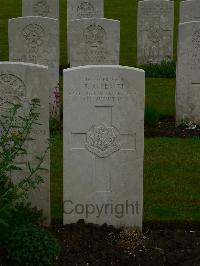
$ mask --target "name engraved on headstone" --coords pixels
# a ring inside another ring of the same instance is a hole
[[[109,103],[107,104],[112,104],[115,102],[120,102],[121,97],[129,97],[130,95],[127,90],[124,83],[123,79],[112,77],[105,76],[103,77],[92,78],[87,77],[82,81],[83,87],[83,89],[77,88],[70,88],[69,93],[70,96],[73,96],[80,97],[82,101],[95,102],[96,104],[104,102],[104,104]]]

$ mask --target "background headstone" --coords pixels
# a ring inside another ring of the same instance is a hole
[[[23,17],[28,16],[35,16],[48,17],[52,18],[59,19],[59,0],[22,0],[22,15]]]
[[[32,132],[30,137],[34,139],[34,141],[26,142],[25,146],[27,151],[27,155],[21,155],[16,158],[16,165],[22,169],[22,171],[14,171],[11,174],[14,182],[17,182],[26,176],[30,174],[28,167],[28,160],[33,167],[38,162],[34,156],[41,156],[48,145],[49,133],[49,103],[47,95],[49,89],[46,82],[49,74],[47,67],[37,65],[21,63],[1,62],[0,65],[0,111],[2,115],[10,105],[8,105],[8,101],[13,103],[20,104],[24,109],[22,116],[25,114],[28,103],[30,103],[32,99],[36,98],[40,100],[40,117],[38,121],[42,125],[34,125]],[[41,167],[45,168],[47,170],[41,170],[37,173],[44,178],[44,183],[40,184],[38,189],[29,192],[29,200],[33,206],[36,206],[43,211],[44,215],[47,219],[47,224],[50,224],[50,172],[50,155],[47,154]]]
[[[128,225],[137,226],[142,228],[143,192],[143,159],[144,137],[144,103],[145,75],[143,70],[133,68],[117,66],[86,66],[71,69],[64,71],[64,181],[63,190],[64,188],[64,224],[78,221],[80,219],[84,219],[88,222],[99,224],[107,223],[115,226]],[[98,215],[97,208],[103,209],[101,215]],[[87,215],[87,206],[90,206],[89,211],[94,213]],[[105,207],[106,204],[110,206],[106,214]],[[122,214],[116,213],[121,210]]]
[[[48,66],[50,74],[49,81],[45,82],[49,82],[50,102],[51,103],[50,108],[51,116],[59,118],[59,23],[57,19],[48,18],[40,17],[22,17],[9,20],[9,60],[19,62],[25,62],[43,65]]]
[[[200,1],[198,0],[190,0],[188,1],[181,1],[180,4],[180,21],[181,23],[185,22],[194,21],[199,21],[200,19]]]
[[[68,46],[67,51],[68,49],[68,64],[69,62],[69,51],[70,47],[69,40],[70,42],[69,31],[69,25],[72,20],[87,18],[103,18],[104,16],[104,0],[67,0],[67,42]]]
[[[178,50],[177,73],[176,100],[176,121],[177,125],[184,123],[190,123],[200,125],[200,74],[199,76],[200,70],[200,21],[194,22],[180,23],[179,28],[179,39]]]
[[[70,23],[69,31],[70,41],[70,66],[72,67],[76,66],[91,65],[115,65],[119,64],[120,50],[120,22],[115,20],[105,19],[81,19],[79,20],[75,20]]]
[[[174,2],[166,0],[149,0],[147,1],[138,1],[138,9],[137,42],[137,49],[138,65],[144,64],[155,63],[160,63],[163,61],[173,61],[173,39],[174,17]]]

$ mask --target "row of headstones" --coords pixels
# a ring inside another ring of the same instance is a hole
[[[23,17],[11,19],[9,21],[9,60],[17,62],[26,62],[48,66],[49,70],[51,73],[49,80],[50,96],[50,113],[53,118],[59,118],[59,96],[60,98],[59,89],[59,16],[59,0],[22,0],[22,13]],[[69,20],[86,16],[93,16],[87,2],[81,1],[68,0],[68,26],[69,24]],[[96,1],[92,4],[96,8],[93,14],[100,17],[103,13],[103,1]]]
[[[111,65],[111,66],[100,65],[100,66],[88,66],[64,70],[64,160],[63,182],[64,200],[64,223],[75,222],[80,219],[99,224],[107,223],[118,226],[125,225],[134,225],[142,228],[143,190],[143,157],[144,135],[144,100],[145,78],[144,71],[132,68]],[[10,173],[16,182],[28,173],[28,160],[31,164],[35,164],[35,155],[39,156],[45,148],[49,135],[49,98],[49,82],[53,83],[58,69],[59,57],[58,38],[59,28],[57,19],[44,17],[49,15],[51,9],[44,0],[34,1],[32,5],[26,0],[23,6],[23,15],[35,15],[9,20],[9,38],[10,60],[15,62],[0,63],[1,112],[5,111],[7,101],[20,103],[25,109],[28,101],[37,97],[41,103],[40,125],[34,125],[31,138],[35,141],[27,146],[28,155],[17,158],[16,162],[24,171]],[[38,189],[30,192],[29,199],[33,205],[43,210],[48,225],[51,219],[50,196],[50,158],[48,154],[42,166],[47,170],[42,170],[39,174],[45,178],[43,182]],[[99,52],[99,56],[104,57],[104,48],[99,50],[104,42],[106,35],[103,28],[94,26],[96,20],[93,20],[86,33],[86,39],[94,50]],[[117,41],[119,44],[119,21],[116,25],[112,20],[111,28],[118,33]],[[75,8],[79,13],[88,12],[87,0],[80,9]],[[109,38],[113,38],[110,28]],[[55,5],[55,0],[48,2]],[[101,23],[107,23],[103,18]]]
[[[169,0],[144,0],[138,2],[138,27],[137,25],[138,43],[137,51],[138,59],[138,65],[152,63],[159,63],[162,61],[169,61],[173,60],[173,43],[174,21],[174,2]],[[200,20],[200,2],[197,0],[188,0],[180,2],[180,23],[191,21],[196,21]]]
[[[69,61],[71,66],[106,64],[119,64],[120,33],[120,25],[119,21],[103,19],[103,4],[103,0],[84,1],[78,0],[68,0],[68,52]],[[174,5],[173,1],[163,0],[145,0],[139,1],[138,16],[138,64],[153,63],[159,63],[164,60],[173,60],[173,38],[174,16]],[[16,51],[19,46],[26,56],[16,59],[22,61],[36,63],[47,65],[51,68],[57,69],[53,88],[57,88],[58,79],[59,51],[58,47],[59,31],[58,21],[49,20],[40,18],[45,23],[41,24],[39,17],[36,25],[37,18],[33,22],[29,17],[22,23],[27,24],[26,32],[22,34],[15,33],[12,29],[10,34],[11,52],[10,60],[16,60],[15,55],[12,56],[12,44],[17,39],[20,44],[13,45]],[[23,16],[34,15],[59,17],[59,1],[31,0],[23,0]],[[181,16],[180,21],[197,20],[198,16],[199,5],[198,0],[181,2]],[[11,20],[10,24],[17,24],[19,19],[13,21]],[[22,37],[26,40],[24,50]],[[48,30],[56,27],[55,31]],[[44,38],[45,32],[49,33]],[[54,36],[51,32],[57,32]],[[15,36],[19,37],[13,40]]]
[[[76,222],[80,219],[84,219],[88,222],[99,224],[107,223],[117,226],[130,225],[142,228],[143,190],[143,160],[144,138],[144,111],[145,75],[143,70],[119,66],[84,66],[80,67],[64,70],[64,109],[63,113],[64,127],[63,133],[64,137],[63,185],[64,199],[64,223]],[[49,134],[49,101],[47,95],[49,90],[48,81],[50,74],[47,67],[26,63],[6,62],[0,64],[0,93],[5,102],[17,102],[26,108],[31,99],[35,98],[39,99],[41,104],[39,121],[40,125],[34,125],[31,135],[32,142],[27,143],[27,155],[20,155],[14,163],[24,171],[15,171],[11,173],[15,182],[28,175],[28,162],[33,166],[36,162],[35,156],[41,156],[48,144]],[[49,153],[45,158],[42,167],[46,170],[41,170],[38,174],[44,178],[44,182],[36,190],[29,192],[29,199],[33,205],[43,210],[44,215],[47,219],[47,225],[51,219],[50,196],[50,158]],[[1,115],[9,107],[5,104],[1,106]]]
[[[71,67],[85,65],[97,65],[101,64],[110,65],[114,64],[115,65],[119,64],[120,44],[120,22],[118,21],[104,18],[104,0],[67,0],[67,11],[68,55],[68,62]],[[59,18],[59,0],[23,0],[22,4],[23,16],[37,16],[50,17],[55,19]],[[51,29],[51,25],[56,24],[54,20],[48,21],[46,18],[42,20],[46,22],[47,27]],[[58,36],[54,36],[54,42],[58,40]],[[38,19],[38,26],[42,24]],[[40,42],[43,40],[40,36]]]
[[[9,40],[9,60],[13,62],[23,62],[48,66],[49,78],[46,82],[48,82],[49,88],[49,92],[50,112],[51,118],[59,119],[60,111],[59,74],[59,59],[60,55],[59,48],[59,1],[51,0],[46,1],[44,0],[22,0],[22,17],[14,18],[9,20],[8,30]]]
[[[87,66],[64,70],[64,182],[63,186],[64,194],[64,223],[74,222],[81,218],[89,222],[101,224],[105,222],[118,226],[126,224],[142,227],[143,178],[144,117],[144,96],[145,80],[143,71],[132,68],[117,66]],[[29,146],[29,161],[34,162],[34,155],[42,150],[49,136],[49,124],[48,120],[49,106],[47,97],[49,85],[47,84],[52,74],[45,67],[21,63],[5,63],[0,65],[0,83],[3,99],[24,103],[34,97],[40,98],[42,109],[40,117],[43,127],[34,128],[33,133],[36,140],[35,145]],[[37,36],[42,36],[47,43],[52,38],[47,37],[40,28],[36,27],[36,21],[41,18],[22,18],[17,20],[33,19],[33,22],[28,24],[19,31],[18,27],[13,29],[16,36],[14,41],[15,45],[20,31],[24,37],[26,44],[22,49],[27,49],[37,54],[41,47],[41,39]],[[30,196],[32,203],[42,209],[50,222],[50,171],[46,171],[40,174],[46,177],[44,184]],[[27,158],[19,158],[18,163],[26,168]],[[50,169],[49,158],[46,158],[44,165],[46,169]],[[198,82],[193,82],[195,90],[198,94]],[[196,38],[191,38],[197,47],[198,42]],[[16,52],[16,60],[21,61],[18,57]]]
[[[71,67],[86,65],[92,65],[107,64],[105,65],[119,64],[120,46],[120,21],[112,20],[102,18],[104,13],[103,8],[103,0],[96,0],[84,2],[80,1],[68,1],[68,55],[69,63]],[[138,47],[137,51],[138,59],[138,65],[152,63],[160,63],[163,61],[173,61],[173,44],[174,22],[174,2],[167,0],[144,0],[138,2],[138,34],[137,39]],[[191,20],[198,18],[198,11],[200,11],[200,5],[197,0],[181,2],[181,13],[180,20],[181,22]]]
[[[52,117],[59,118],[59,53],[59,0],[22,0],[22,17],[9,20],[9,60],[17,62],[26,62],[48,66],[51,73],[49,82],[50,90],[50,112]],[[68,55],[71,66],[103,64],[119,64],[120,29],[120,25],[119,21],[103,19],[104,9],[103,0],[92,0],[87,1],[77,0],[68,0]]]
[[[181,2],[180,11],[179,38],[178,36],[177,62],[176,95],[176,119],[177,125],[184,123],[193,128],[200,125],[200,1],[196,0],[190,0]]]
[[[70,67],[80,66],[64,71],[64,105],[63,109],[64,121],[64,168],[63,172],[64,204],[64,223],[72,223],[84,218],[86,222],[98,224],[108,223],[117,226],[130,225],[142,228],[143,204],[143,159],[144,137],[144,110],[145,78],[144,71],[132,68],[119,66],[120,48],[120,22],[103,18],[103,0],[84,1],[85,8],[83,13],[78,17],[71,17],[70,5],[68,9],[68,17],[70,21],[68,25],[68,54]]]
[[[200,107],[199,103],[200,99],[200,80],[199,76],[200,62],[200,0],[189,0],[180,2],[180,16],[179,33],[177,54],[178,59],[177,64],[177,75],[176,98],[176,125],[185,124],[193,126],[200,124]],[[171,61],[173,58],[173,39],[174,17],[174,2],[167,0],[145,0],[138,3],[138,64],[155,63],[159,63],[162,61]]]
[[[105,222],[116,225],[130,224],[142,227],[142,212],[143,190],[142,180],[143,166],[143,150],[144,140],[143,136],[144,112],[144,73],[140,70],[116,66],[96,66],[92,67],[82,67],[66,71],[64,75],[64,114],[64,203],[64,222],[76,222],[80,217],[85,218],[87,222],[100,223]],[[188,22],[180,25],[177,76],[177,125],[183,122],[184,115],[195,123],[200,123],[199,114],[200,84],[199,80],[200,44],[200,22]],[[153,55],[158,58],[157,64],[163,60],[172,60],[173,56],[174,3],[170,1],[153,1],[147,0],[139,3],[143,8],[144,16],[141,25],[143,36],[139,46],[145,45],[145,55]],[[195,1],[186,1],[181,4],[181,19],[190,21],[196,17],[188,6],[195,4],[199,9],[199,4]],[[93,43],[95,52],[103,43],[98,36],[103,36],[103,32],[96,29],[97,35],[88,32],[84,38],[84,29],[81,36],[87,41],[91,38],[95,41],[99,40],[99,44]],[[73,22],[77,30],[84,21]],[[179,105],[185,109],[181,111],[181,117],[179,121]],[[179,81],[181,84],[179,94]],[[142,18],[139,14],[138,21]],[[70,41],[74,38],[71,34]],[[77,109],[80,114],[77,116]],[[75,48],[78,43],[74,43]],[[81,40],[77,38],[76,42]]]
[[[68,1],[68,61],[71,67],[81,66],[86,65],[119,65],[120,49],[120,22],[116,20],[108,19],[104,18],[104,0],[80,1],[80,0],[76,2],[76,4],[72,1]],[[76,13],[72,12],[76,9]]]
[[[120,48],[120,21],[103,19],[103,0],[96,0],[84,2],[78,1],[74,1],[73,4],[68,0],[68,54],[69,62],[71,67],[85,65],[94,65],[105,64],[110,65],[115,64],[115,65],[119,64]],[[137,42],[138,44],[137,49],[138,65],[153,63],[160,63],[163,61],[173,61],[173,46],[174,24],[174,2],[167,0],[144,0],[138,2],[138,9]],[[190,0],[180,2],[180,21],[181,23],[200,19],[200,4],[198,0]]]
[[[36,155],[41,155],[47,146],[50,135],[49,122],[51,116],[57,119],[59,116],[59,20],[59,1],[51,0],[46,1],[40,0],[22,0],[23,17],[10,19],[8,27],[9,35],[9,58],[10,62],[0,62],[0,111],[2,115],[10,106],[7,102],[20,103],[25,110],[28,103],[34,98],[38,98],[41,104],[40,111],[39,125],[35,124],[31,134],[34,143],[25,145],[28,153],[27,155],[18,156],[15,163],[24,171],[18,171],[11,172],[12,177],[16,183],[29,174],[28,169],[28,161],[33,165],[36,163]],[[47,225],[50,221],[50,154],[47,154],[43,163],[43,167],[47,170],[41,170],[39,174],[44,178],[44,183],[41,184],[38,190],[29,192],[29,199],[33,205],[43,210],[44,215],[47,219]]]

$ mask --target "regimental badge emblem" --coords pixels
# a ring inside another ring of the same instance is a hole
[[[42,26],[33,23],[28,25],[23,29],[22,34],[24,38],[25,42],[24,43],[24,48],[25,50],[24,57],[25,62],[39,63],[37,62],[39,61],[43,64],[44,64],[41,59],[42,57],[43,59],[43,55],[41,51],[42,50],[45,33],[45,31]]]
[[[39,46],[41,45],[41,41],[43,38],[45,34],[45,32],[43,28],[39,25],[35,24],[28,24],[23,30],[23,36],[29,45]]]
[[[34,3],[33,8],[34,15],[41,16],[46,16],[48,15],[50,10],[48,5],[46,1],[39,0],[41,1],[36,1],[38,2]]]
[[[99,157],[104,158],[109,156],[120,149],[121,146],[120,141],[120,134],[118,130],[114,127],[112,126],[108,126],[104,124],[102,124],[98,126],[92,126],[89,130],[86,135],[86,141],[85,145],[87,150],[92,153]]]
[[[101,25],[92,24],[85,29],[84,34],[84,38],[86,43],[92,48],[98,48],[104,44],[106,36],[106,33],[103,27],[99,26]]]
[[[10,102],[17,104],[19,104],[22,102],[26,95],[26,87],[23,81],[18,77],[12,74],[9,74],[5,73],[0,75],[0,109],[5,109],[9,107],[9,104],[7,107],[7,103]]]

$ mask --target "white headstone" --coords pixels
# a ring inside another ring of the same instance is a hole
[[[200,21],[195,22],[179,23],[179,38],[178,51],[177,74],[176,102],[176,119],[177,125],[184,123],[191,123],[200,125],[200,69]]]
[[[32,131],[31,136],[29,136],[35,140],[26,142],[25,145],[27,151],[27,155],[21,155],[16,158],[16,165],[22,169],[22,171],[13,171],[12,176],[14,182],[19,182],[21,179],[30,174],[28,167],[28,162],[30,162],[31,166],[35,166],[38,162],[34,156],[41,156],[48,145],[49,133],[49,104],[48,97],[46,97],[49,88],[46,83],[49,74],[48,72],[48,68],[40,65],[37,65],[21,63],[1,62],[0,65],[0,113],[3,115],[7,108],[12,107],[6,102],[10,102],[20,104],[24,109],[22,116],[24,116],[27,105],[32,99],[36,98],[40,100],[40,116],[38,121],[42,125],[34,125]],[[44,183],[40,184],[38,189],[29,192],[29,199],[34,207],[36,206],[43,211],[44,215],[47,219],[46,223],[50,225],[50,157],[48,153],[41,167],[45,168],[47,170],[41,170],[37,173],[44,178]]]
[[[64,224],[75,222],[80,219],[84,219],[88,222],[99,224],[107,223],[115,226],[128,225],[142,227],[143,197],[143,160],[144,138],[144,104],[145,74],[143,70],[128,67],[116,66],[87,66],[69,69],[64,71],[64,183]]]
[[[69,61],[69,49],[70,44],[69,43],[70,39],[69,34],[69,23],[73,20],[87,18],[103,18],[104,16],[104,0],[67,0],[67,29],[68,35],[67,33],[68,47],[68,63]]]
[[[181,1],[180,4],[180,21],[181,23],[185,22],[194,21],[199,21],[200,19],[200,1],[198,0],[189,0],[187,1]]]
[[[138,24],[137,29],[138,33],[137,47],[138,65],[144,64],[155,63],[160,63],[163,61],[173,61],[173,40],[174,18],[174,2],[166,0],[150,0],[146,1],[138,1]]]
[[[115,20],[105,19],[81,19],[79,20],[75,20],[70,23],[69,31],[70,41],[70,65],[71,67],[87,65],[115,65],[119,64],[120,50],[120,22]]]
[[[50,76],[49,81],[49,87],[51,106],[51,112],[52,116],[59,117],[59,23],[57,19],[48,18],[40,17],[22,17],[9,20],[9,60],[19,62],[27,62],[36,64],[45,65],[49,67]]]
[[[34,16],[49,17],[57,19],[59,19],[59,0],[22,0],[22,15],[23,17],[28,16]]]

